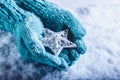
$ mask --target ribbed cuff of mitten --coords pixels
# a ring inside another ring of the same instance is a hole
[[[18,7],[14,1],[15,0],[1,0],[0,3],[0,29],[2,29],[13,33],[13,32],[16,28],[16,27],[20,25],[20,24],[23,20],[23,18],[24,20],[26,16],[24,15],[26,14],[23,10]]]
[[[15,0],[15,1],[19,7],[23,8],[23,9],[31,12],[40,17],[41,16],[43,16],[45,12],[47,7],[48,7],[47,1],[43,0]]]

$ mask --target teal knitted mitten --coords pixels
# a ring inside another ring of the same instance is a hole
[[[28,60],[32,60],[45,64],[55,67],[62,70],[66,69],[74,63],[79,58],[80,54],[81,54],[85,53],[86,49],[85,43],[84,42],[82,38],[86,33],[85,29],[84,28],[76,18],[69,12],[63,9],[62,9],[55,5],[51,3],[44,0],[15,0],[16,2],[15,4],[14,0],[1,0],[0,3],[0,28],[4,30],[9,31],[15,35],[17,40],[18,46],[18,48],[23,58]],[[65,49],[64,48],[58,57],[53,55],[48,51],[46,51],[43,45],[39,40],[43,38],[43,34],[44,30],[43,29],[44,27],[54,31],[57,32],[69,28],[68,39],[77,44],[77,48]],[[17,2],[17,6],[16,4]],[[19,4],[19,8],[18,6]]]

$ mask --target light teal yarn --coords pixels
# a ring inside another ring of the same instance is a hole
[[[80,55],[81,54],[85,53],[86,49],[85,43],[84,42],[82,38],[86,33],[85,29],[84,28],[80,23],[74,16],[74,15],[67,11],[58,7],[58,6],[54,4],[44,0],[0,0],[0,29],[2,29],[10,32],[14,34],[16,37],[18,45],[18,48],[24,60],[32,60],[45,64],[55,67],[61,70],[69,69],[67,68],[76,62],[75,61],[79,59]],[[77,44],[77,48],[65,49],[64,48],[59,57],[52,55],[50,51],[48,49],[47,52],[40,41],[43,37],[44,31],[43,33],[43,29],[44,27],[52,30],[57,32],[58,31],[65,30],[63,29],[69,28],[69,30],[68,39]]]

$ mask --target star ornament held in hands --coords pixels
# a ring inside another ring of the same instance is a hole
[[[46,28],[44,28],[45,36],[43,39],[41,39],[42,44],[46,47],[47,47],[52,50],[52,52],[56,55],[54,56],[58,56],[62,50],[64,48],[68,48],[77,47],[77,45],[72,42],[68,40],[67,41],[68,29],[63,31],[58,32],[54,32]]]

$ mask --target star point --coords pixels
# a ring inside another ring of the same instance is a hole
[[[77,45],[67,39],[68,32],[69,30],[68,29],[58,32],[54,32],[49,29],[45,28],[44,27],[45,37],[42,39],[41,40],[42,44],[46,47],[47,47],[52,50],[52,51],[57,57],[59,55],[63,48],[70,48],[77,47]]]

